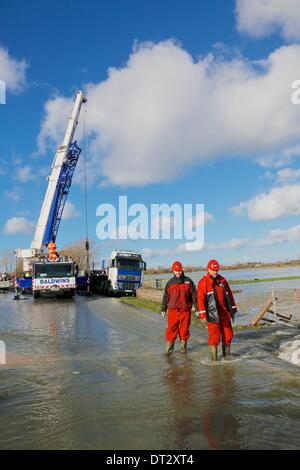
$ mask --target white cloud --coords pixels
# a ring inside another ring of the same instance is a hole
[[[16,93],[22,91],[25,85],[26,78],[25,73],[27,66],[26,61],[24,60],[19,61],[11,57],[6,49],[0,47],[0,80],[4,81],[8,90]]]
[[[18,188],[12,188],[10,191],[6,190],[4,191],[4,195],[6,198],[15,202],[19,201],[21,197],[20,192]]]
[[[233,238],[228,241],[217,243],[206,243],[203,248],[202,252],[211,251],[217,251],[238,250],[241,248],[255,248],[256,251],[261,248],[278,245],[285,243],[292,243],[300,241],[300,224],[299,224],[288,229],[274,229],[269,231],[264,237],[254,240],[243,238]],[[142,250],[143,256],[146,258],[151,258],[159,256],[163,257],[166,256],[174,256],[178,254],[190,254],[190,251],[186,249],[185,244],[181,244],[173,248],[146,248]],[[202,248],[200,244],[198,250],[195,242],[195,250],[200,252]],[[247,261],[255,259],[255,255],[252,255]]]
[[[187,224],[189,228],[190,229],[201,226],[203,225],[203,221],[202,217],[197,217],[194,215],[187,220]],[[214,217],[213,214],[210,213],[205,211],[204,214],[204,224],[206,224],[214,221]]]
[[[250,245],[251,241],[248,239],[237,238],[233,238],[227,242],[217,243],[208,243],[203,246],[201,242],[194,242],[190,244],[194,247],[188,250],[185,243],[180,244],[173,248],[152,248],[148,247],[141,250],[143,256],[149,258],[157,256],[172,256],[178,254],[190,254],[192,250],[200,252],[203,247],[203,251],[210,250],[234,250]]]
[[[300,15],[299,0],[237,0],[236,4],[237,24],[238,30],[256,38],[267,36],[279,29],[284,38],[291,41],[300,39]]]
[[[271,246],[281,244],[287,242],[295,242],[300,240],[300,224],[285,230],[283,229],[275,229],[270,231],[268,235],[261,239],[253,243],[254,245],[259,246]]]
[[[31,181],[35,179],[37,174],[31,167],[27,166],[23,167],[20,167],[16,169],[16,172],[15,179],[22,183],[27,183],[25,182]]]
[[[62,220],[67,220],[71,219],[78,218],[80,215],[79,211],[78,211],[73,203],[67,201],[65,204],[62,217]]]
[[[300,74],[300,46],[294,45],[283,47],[275,51],[264,61],[252,63],[243,58],[221,59],[210,54],[195,62],[188,52],[172,41],[166,41],[156,44],[144,44],[135,49],[124,67],[109,69],[108,78],[103,82],[86,85],[87,103],[87,132],[90,138],[88,149],[89,165],[88,172],[98,183],[103,180],[116,185],[139,185],[172,180],[182,175],[189,166],[204,164],[220,156],[237,157],[244,155],[254,158],[269,158],[269,163],[279,160],[287,150],[296,145],[299,138],[300,118],[300,107],[291,103],[291,84]],[[45,104],[45,114],[38,139],[39,150],[43,151],[51,143],[57,145],[60,141],[67,125],[67,116],[72,105],[72,100],[57,96]],[[81,179],[82,170],[80,158],[76,181]]]
[[[204,222],[207,223],[212,222],[214,221],[214,217],[213,214],[209,213],[210,212],[205,212],[204,215]]]
[[[300,177],[300,169],[284,168],[286,169],[279,170],[277,174],[277,181],[280,183],[284,183],[293,182],[299,179]]]
[[[4,233],[8,235],[21,234],[30,234],[33,232],[34,224],[33,222],[29,221],[24,217],[12,217],[6,221],[4,228]]]
[[[44,118],[42,122],[41,129],[37,140],[38,146],[38,152],[42,153],[46,152],[50,142],[55,143],[56,146],[60,145],[67,127],[68,122],[68,118],[70,114],[72,107],[73,100],[70,98],[59,97],[55,97],[45,103],[44,110]]]
[[[300,215],[300,184],[295,184],[293,185],[288,185],[272,188],[269,192],[260,194],[245,202],[242,202],[237,206],[230,209],[235,215],[240,215],[246,212],[249,219],[254,220],[272,220],[283,216]]]
[[[249,239],[235,238],[233,238],[227,242],[217,243],[209,243],[205,244],[205,248],[209,250],[217,250],[234,249],[238,249],[246,246],[250,243]]]

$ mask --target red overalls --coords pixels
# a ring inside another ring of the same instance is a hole
[[[194,282],[183,274],[179,279],[175,276],[167,283],[165,288],[162,306],[162,311],[166,311],[168,307],[168,324],[166,332],[166,340],[169,342],[174,342],[179,332],[180,340],[188,340],[189,336],[190,336],[189,329],[191,317],[191,310],[193,302],[197,311],[197,303],[196,288]]]
[[[208,336],[208,344],[217,346],[222,338],[222,344],[226,345],[230,344],[233,337],[233,331],[231,323],[231,314],[225,295],[226,294],[230,302],[232,311],[236,311],[236,308],[233,295],[227,281],[223,277],[219,275],[214,280],[208,272],[198,283],[198,307],[200,314],[200,318],[207,318]]]

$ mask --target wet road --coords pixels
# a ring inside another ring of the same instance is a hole
[[[294,340],[300,335],[300,330],[275,327],[256,331],[239,331],[234,339],[232,360],[212,364],[208,359],[205,330],[192,329],[187,356],[180,354],[177,347],[173,357],[167,358],[163,355],[165,322],[157,314],[124,305],[118,299],[78,297],[74,300],[34,300],[13,301],[11,293],[0,297],[0,340],[5,342],[7,354],[7,365],[0,365],[0,406],[1,426],[0,449],[219,449],[298,449],[300,442],[300,388],[299,368],[278,357],[282,341]]]

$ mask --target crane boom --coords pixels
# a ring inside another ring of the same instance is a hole
[[[81,151],[76,142],[72,143],[82,104],[86,102],[86,98],[82,91],[77,91],[76,97],[62,145],[57,150],[52,166],[52,171],[48,181],[48,185],[47,189],[33,239],[31,245],[31,252],[39,251],[48,245],[50,241],[55,241],[63,210],[71,184],[74,171]]]

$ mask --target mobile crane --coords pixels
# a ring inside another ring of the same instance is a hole
[[[34,298],[38,298],[44,292],[60,293],[68,297],[74,296],[76,285],[76,267],[74,262],[66,257],[62,258],[57,254],[55,242],[65,204],[71,185],[73,176],[81,151],[76,141],[73,140],[82,105],[87,99],[82,91],[77,91],[72,111],[62,145],[58,148],[53,161],[51,174],[48,178],[48,185],[30,249],[19,249],[15,251],[16,256],[22,260],[24,277],[16,279],[16,286],[22,289],[32,289]]]

